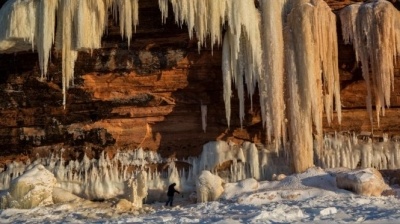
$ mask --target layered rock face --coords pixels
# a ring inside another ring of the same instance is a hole
[[[105,149],[110,151],[134,149],[138,147],[159,152],[164,157],[185,157],[198,155],[206,142],[214,140],[232,140],[239,143],[245,140],[255,142],[265,143],[265,132],[262,127],[259,108],[250,106],[250,99],[246,99],[247,103],[244,127],[240,128],[238,100],[235,96],[232,100],[231,128],[228,129],[225,117],[222,84],[221,57],[221,47],[205,48],[197,52],[197,40],[190,40],[185,27],[180,27],[174,23],[172,9],[166,24],[162,24],[160,11],[156,0],[140,1],[139,24],[129,47],[126,40],[121,39],[118,26],[110,16],[108,33],[104,35],[101,49],[79,53],[75,68],[75,85],[68,90],[66,109],[62,106],[61,75],[61,55],[54,50],[51,55],[47,80],[40,80],[40,72],[37,54],[33,52],[23,52],[12,54],[0,54],[0,157],[2,166],[12,160],[46,155],[50,151],[62,148],[68,149],[64,155],[70,158],[82,157],[89,147],[94,153]],[[356,62],[352,46],[339,42],[339,61],[341,77],[343,120],[340,126],[335,120],[331,127],[325,126],[325,131],[372,131],[365,105],[366,88],[360,69]],[[374,126],[374,133],[400,134],[400,89],[395,87],[400,84],[400,58],[395,73],[395,86],[391,99],[391,107],[381,119],[380,127]],[[334,11],[357,1],[326,0]],[[201,105],[207,105],[206,133],[203,131]],[[258,101],[254,95],[254,102]]]

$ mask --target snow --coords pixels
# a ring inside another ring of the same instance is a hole
[[[304,173],[289,176],[281,181],[257,181],[253,179],[246,180],[236,183],[226,183],[224,196],[217,201],[195,204],[191,203],[186,195],[178,195],[175,199],[175,207],[164,207],[164,201],[155,202],[150,204],[144,204],[143,209],[122,211],[117,209],[118,201],[93,202],[80,199],[79,203],[66,201],[52,205],[38,207],[30,209],[8,209],[0,210],[0,223],[7,223],[94,223],[225,223],[328,223],[353,223],[357,222],[372,223],[396,223],[400,218],[400,214],[397,210],[400,205],[399,195],[390,196],[370,197],[357,195],[345,190],[338,189],[335,184],[335,176],[337,172],[333,170],[324,170],[317,168],[313,168]]]
[[[88,158],[86,154],[81,161],[63,161],[63,150],[56,151],[47,158],[39,158],[32,162],[13,162],[0,172],[1,207],[9,209],[0,210],[0,223],[29,222],[51,222],[74,223],[94,222],[197,223],[351,222],[367,221],[372,223],[393,222],[400,219],[396,209],[400,204],[396,188],[393,196],[368,197],[357,195],[337,187],[337,177],[344,173],[351,179],[363,183],[370,183],[372,175],[329,168],[346,167],[351,169],[373,167],[383,169],[400,167],[400,147],[398,142],[388,140],[386,136],[383,141],[361,140],[355,135],[322,136],[322,113],[325,112],[329,124],[336,109],[340,124],[340,101],[337,58],[336,21],[331,9],[321,0],[260,0],[260,10],[255,7],[253,0],[169,0],[175,15],[175,22],[181,26],[186,23],[190,39],[196,34],[199,47],[222,45],[222,62],[226,116],[229,128],[231,112],[232,82],[238,92],[240,121],[243,126],[246,90],[252,104],[251,96],[259,89],[263,125],[267,130],[268,145],[258,145],[248,142],[238,145],[222,141],[213,141],[204,145],[202,155],[184,160],[190,169],[178,171],[175,160],[162,158],[156,153],[141,149],[109,155],[104,151],[98,159]],[[121,36],[129,41],[138,23],[138,0],[89,0],[85,1],[63,0],[45,0],[35,1],[11,0],[6,2],[0,13],[0,51],[6,53],[33,49],[38,51],[40,68],[44,77],[53,41],[62,55],[64,106],[66,102],[65,92],[73,82],[74,64],[79,50],[90,51],[101,46],[101,38],[105,31],[109,9],[120,25]],[[371,89],[376,89],[376,107],[384,113],[385,106],[389,106],[390,88],[393,84],[393,57],[400,51],[399,34],[393,31],[399,14],[385,1],[379,0],[371,3],[357,4],[340,14],[350,23],[342,24],[345,42],[354,44],[358,60],[363,64],[363,73],[368,85],[368,109],[371,114]],[[166,187],[174,181],[183,195],[176,198],[177,207],[163,208]],[[295,170],[307,172],[288,176],[291,171],[287,155],[279,151],[291,147]],[[168,0],[158,0],[164,24],[168,14]],[[202,105],[202,129],[206,130],[206,107]],[[36,183],[38,190],[30,189],[27,185],[42,180],[52,180]],[[387,42],[377,45],[370,43],[378,43],[382,35],[389,37]],[[29,181],[16,189],[13,184],[25,179]],[[369,77],[369,70],[383,76]],[[155,167],[161,163],[165,169],[158,171]],[[315,160],[321,168],[311,168]],[[192,204],[194,198],[205,203]],[[55,21],[57,17],[57,31],[54,33]]]

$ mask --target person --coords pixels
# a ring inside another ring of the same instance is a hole
[[[168,199],[165,205],[166,207],[169,203],[171,207],[172,206],[174,194],[175,192],[179,194],[181,193],[175,189],[176,183],[171,183],[173,184],[169,185],[167,194],[168,198]]]

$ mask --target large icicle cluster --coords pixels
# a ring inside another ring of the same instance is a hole
[[[385,115],[385,106],[390,106],[390,96],[394,86],[394,69],[395,57],[400,54],[400,13],[390,2],[383,0],[377,0],[371,2],[354,4],[347,7],[340,11],[340,16],[344,41],[349,44],[352,43],[356,54],[356,60],[362,64],[362,73],[367,85],[367,107],[370,117],[371,124],[373,123],[372,108],[372,100],[373,94],[375,99],[376,117],[379,126],[380,114]]]
[[[260,29],[259,24],[260,18],[260,14],[254,4],[254,0],[242,0],[238,1],[224,0],[170,0],[175,16],[175,22],[180,25],[185,24],[187,25],[190,39],[195,31],[199,49],[203,46],[208,45],[213,49],[214,45],[218,45],[222,43],[222,30],[225,23],[227,27],[223,44],[223,60],[222,64],[224,76],[224,94],[226,113],[226,117],[229,127],[230,121],[230,112],[231,82],[233,81],[236,85],[240,101],[240,120],[243,121],[244,117],[244,80],[247,84],[247,90],[251,96],[254,93],[256,84],[260,74],[262,65],[261,58],[262,54],[261,49]],[[159,6],[162,13],[162,19],[164,22],[168,14],[168,0],[159,0]],[[210,43],[206,43],[207,38],[210,38]]]
[[[66,90],[73,81],[74,73],[74,65],[78,51],[95,49],[101,47],[101,38],[105,31],[108,20],[108,14],[109,10],[113,11],[115,16],[118,14],[122,37],[127,37],[129,46],[133,31],[135,31],[138,23],[138,0],[82,0],[78,1],[74,0],[8,0],[0,11],[0,49],[0,53],[9,53],[28,50],[28,46],[37,50],[39,56],[39,60],[42,78],[46,75],[51,48],[55,40],[56,49],[60,51],[62,56],[62,69],[63,91],[64,98],[63,101],[64,106],[66,102]],[[56,19],[57,17],[57,31],[55,36]]]
[[[294,161],[295,170],[299,171],[303,171],[313,165],[313,135],[316,140],[315,146],[317,154],[319,154],[322,146],[323,131],[322,130],[322,118],[325,104],[325,110],[329,123],[333,112],[334,98],[336,98],[336,108],[338,112],[338,118],[340,123],[340,103],[337,38],[335,16],[327,4],[324,1],[294,0],[290,2],[291,10],[287,17],[285,31],[286,57],[286,66],[289,104],[288,102],[289,132],[291,142],[292,154],[295,159]]]
[[[195,30],[199,47],[205,45],[207,36],[211,41],[210,46],[221,43],[222,27],[225,26],[225,33],[222,48],[222,65],[224,97],[227,121],[230,126],[232,86],[235,82],[239,100],[239,117],[242,125],[245,111],[244,106],[245,88],[251,98],[258,84],[263,124],[266,128],[269,142],[275,141],[276,152],[286,142],[286,116],[288,116],[290,128],[289,135],[294,153],[298,156],[303,155],[297,160],[308,165],[295,165],[298,172],[312,165],[313,145],[313,132],[317,140],[316,150],[321,150],[322,140],[322,118],[324,110],[329,123],[331,122],[334,108],[336,108],[340,122],[340,110],[339,75],[338,71],[336,23],[335,16],[327,4],[321,0],[260,0],[260,10],[256,8],[253,0],[232,1],[228,0],[197,0],[193,1],[179,0],[170,0],[175,16],[175,22],[181,25],[185,23],[188,27],[190,38]],[[159,0],[163,22],[168,14],[167,0]]]

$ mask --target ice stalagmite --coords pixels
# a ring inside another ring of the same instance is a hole
[[[324,99],[326,103],[325,105],[326,113],[330,114],[333,107],[328,103],[333,103],[333,97],[339,97],[338,88],[338,84],[337,54],[336,25],[335,16],[324,1],[299,0],[290,2],[291,10],[287,17],[287,21],[285,29],[286,57],[287,84],[289,95],[288,111],[289,119],[289,134],[295,171],[302,172],[313,165],[313,135],[316,141],[315,147],[318,155],[322,146],[322,116],[324,109]]]
[[[394,65],[396,55],[400,55],[400,13],[390,2],[383,0],[378,0],[361,4],[351,5],[341,10],[339,15],[341,20],[344,42],[353,44],[356,55],[356,60],[362,64],[362,73],[367,85],[367,107],[370,117],[371,124],[373,124],[372,107],[372,96],[375,95],[376,118],[379,127],[379,116],[385,114],[385,106],[390,106],[390,96],[394,86]]]

